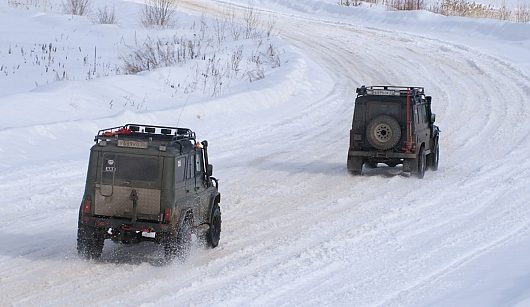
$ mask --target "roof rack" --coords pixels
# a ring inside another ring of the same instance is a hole
[[[420,95],[424,94],[424,87],[417,87],[395,86],[386,85],[382,86],[367,86],[369,87],[363,85],[359,88],[357,88],[356,93],[360,96],[369,95],[392,96],[406,96],[408,92],[411,95]]]
[[[176,127],[162,126],[139,124],[126,124],[126,125],[103,129],[98,131],[98,133],[93,140],[98,143],[98,140],[105,140],[111,137],[128,138],[144,138],[153,140],[168,141],[175,141],[187,139],[190,140],[195,140],[196,138],[195,132],[187,128],[180,128]]]

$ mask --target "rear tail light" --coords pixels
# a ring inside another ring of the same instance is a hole
[[[91,212],[91,203],[90,199],[85,199],[83,202],[82,210],[83,214],[90,214]]]
[[[165,208],[164,211],[163,218],[163,222],[165,223],[169,223],[170,221],[171,213],[171,209],[169,208]]]

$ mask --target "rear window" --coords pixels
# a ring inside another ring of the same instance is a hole
[[[102,178],[103,184],[112,184],[113,181],[131,181],[154,182],[159,182],[160,178],[160,165],[158,157],[135,156],[131,155],[109,154],[105,154],[103,157],[102,170]]]

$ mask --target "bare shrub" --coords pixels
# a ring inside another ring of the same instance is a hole
[[[221,46],[224,40],[225,40],[227,28],[227,20],[216,17],[213,25],[214,29],[215,37],[218,46]]]
[[[104,8],[97,8],[96,13],[95,22],[101,24],[114,24],[117,22],[115,14],[115,10],[114,7],[111,9],[105,6]]]
[[[178,63],[181,59],[176,52],[175,42],[165,42],[160,39],[154,40],[149,37],[139,46],[136,46],[131,55],[122,58],[125,65],[125,71],[130,74],[134,74],[142,71],[151,70],[159,67],[168,66]]]
[[[494,6],[472,2],[468,2],[465,0],[443,0],[442,2],[430,8],[431,11],[448,16],[460,16],[464,17],[487,18],[492,18],[499,19],[501,15],[500,10],[493,7]],[[508,13],[502,13],[506,15]]]
[[[265,78],[266,69],[273,69],[281,66],[281,54],[271,38],[276,22],[274,16],[266,22],[261,22],[262,18],[258,11],[249,6],[245,14],[238,18],[233,11],[228,11],[224,14],[212,20],[208,20],[204,15],[194,21],[189,29],[193,32],[188,35],[174,35],[168,38],[148,38],[132,47],[127,56],[122,56],[125,73],[133,74],[162,67],[186,64],[194,68],[194,72],[190,72],[185,78],[179,81],[167,80],[166,84],[171,84],[171,88],[188,95],[196,91],[215,96],[222,94],[223,89],[230,84],[230,80],[247,78],[251,82]],[[242,46],[248,46],[252,43],[256,44],[252,51]],[[233,43],[244,39],[246,41],[237,45]],[[227,39],[230,43],[225,45]]]
[[[391,0],[387,2],[387,5],[397,10],[421,10],[426,8],[425,4],[423,0]]]
[[[239,39],[242,33],[242,29],[236,18],[235,12],[233,8],[223,16],[227,16],[227,20],[229,27],[229,31],[234,41],[240,40]]]
[[[8,5],[12,7],[19,7],[23,6],[27,7],[32,6],[36,7],[39,5],[39,1],[37,0],[8,0]]]
[[[254,7],[249,4],[246,8],[244,12],[243,21],[244,19],[244,35],[245,39],[248,39],[252,37],[256,36],[256,32],[260,24],[260,16],[256,11]]]
[[[507,5],[505,0],[502,0],[500,6],[496,6],[484,4],[471,0],[442,0],[435,2],[420,0],[365,0],[361,2],[381,4],[395,10],[426,10],[447,16],[455,16],[481,18],[487,18],[511,21],[520,22],[526,22],[530,21],[530,8],[528,4],[519,2],[516,8],[512,9]],[[355,6],[360,5],[361,0],[338,0],[337,4],[344,6]]]
[[[90,0],[64,0],[63,3],[63,10],[64,12],[69,14],[83,16],[87,14],[90,8]]]
[[[7,2],[9,6],[14,7],[20,7],[31,8],[29,7],[42,8],[47,9],[48,5],[47,0],[8,0]]]
[[[168,26],[171,22],[178,5],[177,0],[145,0],[145,4],[144,8],[142,12],[141,21],[144,26]]]
[[[231,63],[230,61],[231,66],[230,66],[232,71],[236,74],[234,75],[237,76],[240,70],[240,65],[241,61],[243,58],[243,46],[239,46],[238,49],[233,52],[231,56]]]
[[[267,21],[265,28],[266,35],[269,39],[273,33],[273,32],[276,26],[277,20],[277,16],[275,15],[271,15]]]
[[[281,66],[280,52],[277,49],[273,44],[269,44],[269,46],[265,53],[266,58],[267,60],[270,64],[272,68],[276,68]]]

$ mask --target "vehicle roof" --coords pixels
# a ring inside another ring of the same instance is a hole
[[[357,88],[356,93],[358,94],[357,97],[362,96],[383,96],[400,97],[413,96],[424,95],[424,87],[404,86],[393,86],[389,85],[377,86],[364,86],[364,85],[359,88]]]
[[[127,124],[125,125],[99,130],[94,139],[96,145],[91,149],[112,152],[120,152],[137,154],[158,155],[162,152],[173,155],[183,154],[192,151],[197,143],[195,133],[188,128],[184,128],[138,124]]]

